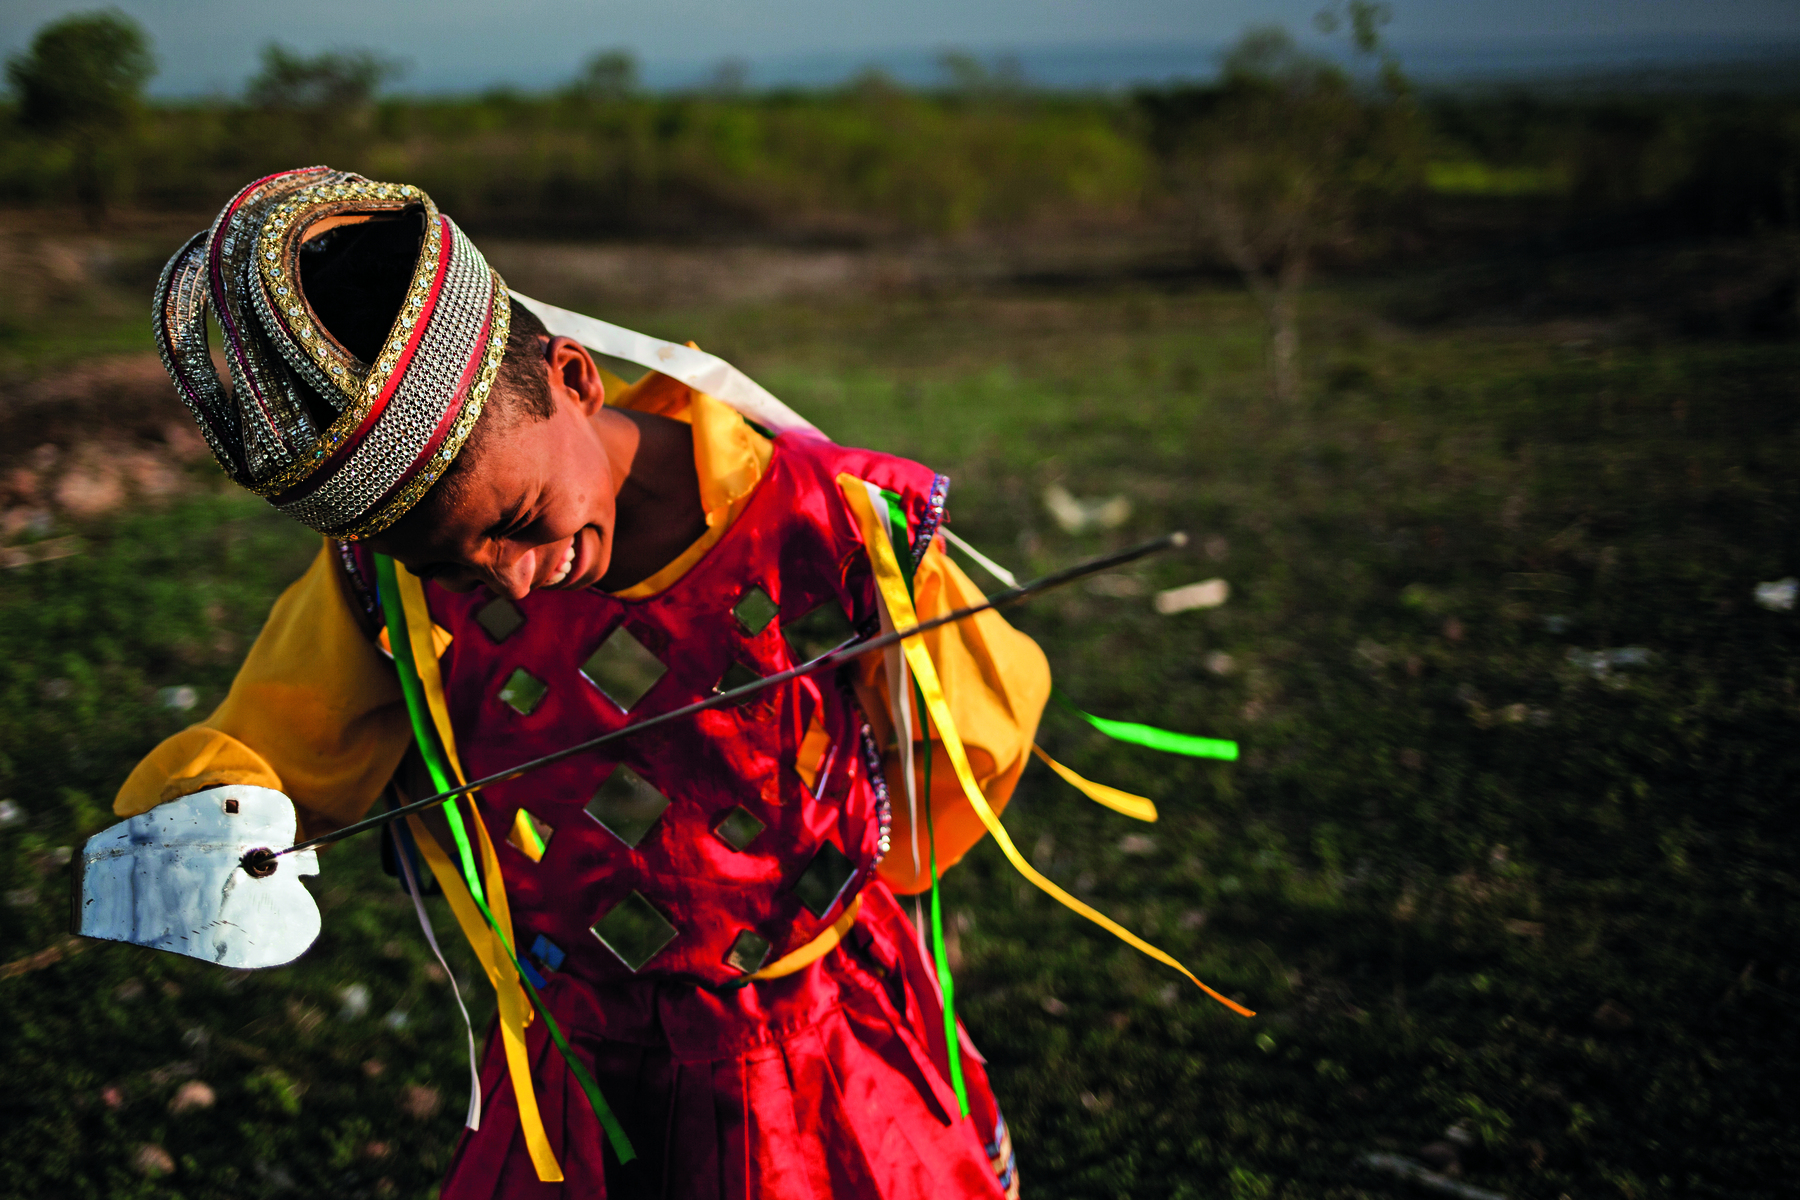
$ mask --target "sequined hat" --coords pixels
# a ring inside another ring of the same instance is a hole
[[[209,229],[193,237],[165,266],[155,296],[154,331],[165,366],[225,473],[286,514],[334,538],[355,539],[381,532],[414,506],[457,457],[481,413],[504,353],[511,309],[504,284],[461,230],[416,186],[378,182],[324,166],[266,176],[238,192]],[[371,286],[328,265],[356,254],[327,252],[332,241],[352,238],[396,266],[384,286]],[[219,324],[232,387],[225,389],[210,355],[207,316]]]

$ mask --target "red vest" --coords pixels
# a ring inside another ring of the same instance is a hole
[[[828,673],[787,682],[736,708],[708,712],[484,790],[478,804],[500,855],[521,950],[547,938],[549,963],[597,984],[622,984],[635,976],[684,976],[710,986],[728,985],[811,941],[840,917],[885,852],[889,813],[879,754],[847,680]],[[844,471],[901,495],[917,560],[941,521],[945,480],[917,464],[799,434],[777,437],[770,467],[736,522],[684,577],[656,597],[627,602],[597,590],[534,592],[516,603],[482,589],[461,596],[427,583],[431,616],[454,637],[440,664],[460,759],[469,778],[482,776],[802,662],[822,648],[798,635],[809,624],[872,632],[877,625],[875,591],[861,537],[834,478]],[[547,828],[545,854],[537,863],[507,840],[521,806]],[[808,765],[817,767],[810,789],[796,766],[810,729]]]

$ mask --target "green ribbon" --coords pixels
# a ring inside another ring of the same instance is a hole
[[[954,1003],[954,984],[943,931],[940,879],[935,851],[935,829],[931,803],[931,757],[930,718],[924,699],[915,682],[913,690],[923,725],[923,804],[927,824],[931,877],[929,901],[933,958],[942,998],[948,1064],[951,1082],[963,1118],[971,1115],[962,1066]],[[909,597],[915,599],[914,580],[917,565],[912,558],[907,525],[901,496],[883,489],[880,493],[884,502],[890,539],[897,560],[902,566]]]
[[[636,1158],[634,1148],[589,1072],[574,1054],[557,1022],[544,1006],[525,969],[490,910],[476,870],[474,853],[460,809],[460,801],[454,800],[442,807],[457,848],[463,878],[478,908],[515,965],[521,985],[536,1012],[543,1021],[561,1057],[581,1087],[621,1164]],[[389,635],[390,647],[416,740],[436,789],[442,793],[455,786],[448,759],[433,724],[413,654],[393,560],[386,555],[374,555],[379,596]]]
[[[1058,701],[1097,730],[1116,740],[1164,752],[1200,758],[1235,761],[1239,758],[1239,744],[1229,740],[1202,737],[1170,731],[1139,723],[1113,720],[1092,715],[1077,707],[1059,691],[1053,689],[1052,693]]]
[[[942,995],[947,1055],[952,1085],[963,1117],[971,1115],[961,1062],[960,1045],[955,1016],[954,983],[948,960],[943,928],[940,879],[935,851],[935,831],[931,803],[931,759],[930,718],[923,699],[915,683],[914,690],[924,725],[923,789],[931,872],[930,915],[933,953],[938,981]]]

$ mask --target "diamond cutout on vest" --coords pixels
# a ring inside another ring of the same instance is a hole
[[[735,806],[713,828],[714,833],[736,851],[744,851],[766,827],[765,823],[741,806]]]
[[[769,941],[751,930],[743,930],[739,934],[723,959],[726,965],[744,975],[751,975],[762,967],[772,946]]]
[[[621,765],[615,769],[601,785],[585,809],[588,814],[628,847],[635,848],[657,822],[670,803],[666,796],[630,768]]]
[[[534,862],[541,861],[555,832],[553,827],[527,810],[521,807],[505,840]]]
[[[783,623],[782,632],[796,661],[805,663],[838,647],[851,637],[854,631],[842,607],[835,601],[827,600],[796,620]]]
[[[530,953],[541,965],[545,970],[552,971],[559,970],[566,958],[565,952],[540,933],[531,947]]]
[[[503,642],[524,623],[524,617],[513,603],[505,597],[496,597],[477,611],[475,618],[495,643]]]
[[[805,907],[817,918],[821,918],[833,907],[856,872],[852,863],[833,843],[825,842],[795,885],[795,893]]]
[[[731,691],[759,680],[762,676],[741,662],[734,661],[713,689],[715,695]],[[736,703],[744,703],[754,697],[748,697]]]
[[[636,972],[677,936],[678,931],[656,907],[638,891],[634,891],[591,927],[591,932],[605,946],[632,972]]]
[[[546,684],[522,668],[517,668],[508,678],[499,693],[499,699],[511,707],[521,715],[530,715],[540,703],[548,689]]]
[[[580,668],[581,674],[622,710],[629,711],[665,674],[669,668],[621,624],[592,652]]]
[[[734,614],[746,633],[753,637],[761,633],[779,612],[778,606],[760,587],[753,585],[738,602],[733,609]]]

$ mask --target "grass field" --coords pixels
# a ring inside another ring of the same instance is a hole
[[[1519,1197],[1777,1196],[1790,1187],[1800,1143],[1785,1109],[1800,1073],[1800,898],[1793,869],[1797,614],[1759,607],[1754,585],[1798,572],[1800,352],[1790,343],[1636,340],[1553,326],[1397,328],[1381,287],[1348,285],[1315,297],[1309,329],[1314,390],[1302,408],[1278,412],[1266,401],[1259,330],[1242,295],[1213,290],[1014,291],[606,314],[728,355],[839,439],[914,456],[951,473],[955,528],[1026,575],[1177,526],[1195,535],[1191,554],[1034,605],[1017,619],[1047,650],[1061,688],[1091,712],[1242,741],[1237,765],[1201,763],[1113,745],[1052,710],[1040,740],[1077,771],[1154,797],[1163,820],[1145,827],[1099,808],[1033,767],[1006,817],[1015,839],[1042,869],[1261,1012],[1245,1021],[1034,892],[986,845],[946,880],[960,963],[957,992],[1013,1127],[1028,1195],[1047,1197],[1342,1197],[1403,1195],[1409,1186],[1359,1164],[1360,1155],[1450,1140],[1465,1183]],[[372,843],[324,856],[325,937],[296,966],[246,975],[109,944],[0,981],[0,1108],[9,1129],[0,1196],[429,1195],[449,1155],[466,1093],[459,1019],[396,887],[379,872]],[[0,962],[60,944],[67,880],[61,851],[107,822],[111,792],[142,751],[184,722],[157,690],[193,686],[201,713],[219,698],[274,594],[303,567],[314,543],[252,500],[207,493],[84,530],[85,555],[0,575],[0,790],[18,809],[0,836]],[[1038,499],[1052,481],[1083,497],[1127,495],[1135,515],[1105,536],[1060,533]],[[1162,617],[1148,593],[1218,575],[1232,587],[1222,608]],[[148,1178],[132,1165],[146,1143],[164,1148],[176,1170]],[[170,1100],[199,1079],[217,1105],[172,1113]],[[369,990],[365,1013],[345,1008],[352,984]]]

